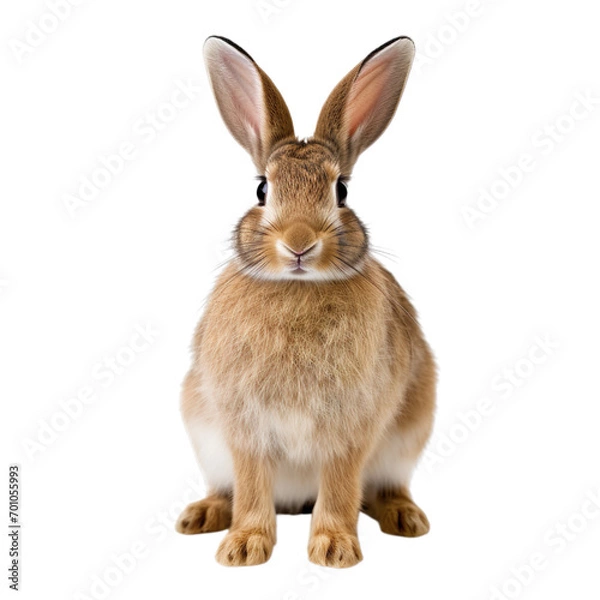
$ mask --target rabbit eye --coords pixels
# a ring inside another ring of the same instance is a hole
[[[348,192],[346,183],[342,179],[338,179],[336,186],[337,203],[339,208],[345,207],[346,205],[345,201],[347,197]]]
[[[268,188],[268,184],[266,179],[261,179],[256,192],[259,201],[258,206],[264,206],[265,204]]]

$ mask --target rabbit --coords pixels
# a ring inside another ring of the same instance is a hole
[[[255,565],[268,561],[276,540],[276,513],[312,513],[308,551],[309,560],[321,566],[350,568],[363,558],[356,531],[360,510],[376,520],[384,533],[413,537],[429,532],[428,518],[411,498],[409,487],[413,469],[431,434],[435,409],[436,365],[418,323],[415,310],[392,274],[371,255],[366,227],[347,204],[348,182],[357,157],[383,133],[396,111],[414,56],[414,44],[408,37],[397,37],[377,48],[343,78],[324,103],[313,138],[297,139],[288,109],[277,87],[246,51],[224,37],[210,36],[204,44],[205,63],[218,108],[231,134],[249,153],[258,172],[257,203],[241,218],[233,234],[234,255],[217,279],[194,336],[192,365],[182,385],[181,412],[209,491],[207,497],[184,508],[175,529],[185,535],[229,529],[217,550],[217,562],[230,566]]]

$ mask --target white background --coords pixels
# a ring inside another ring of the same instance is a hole
[[[0,18],[1,55],[0,382],[5,463],[22,464],[22,598],[248,598],[280,600],[385,596],[411,599],[594,598],[599,597],[600,511],[588,498],[600,491],[598,411],[598,234],[600,107],[598,11],[589,0],[546,2],[538,0],[360,2],[283,0],[213,2],[121,0],[83,1],[34,47],[23,50],[32,25],[54,26],[42,0],[3,2]],[[399,34],[414,37],[419,54],[393,125],[356,166],[348,201],[370,227],[374,244],[395,256],[384,261],[412,297],[440,366],[439,409],[430,451],[414,477],[414,495],[432,520],[431,534],[417,540],[386,536],[364,515],[358,524],[365,560],[353,569],[337,571],[311,566],[306,557],[309,516],[278,517],[278,544],[268,565],[230,570],[213,561],[222,533],[187,537],[174,533],[173,523],[184,502],[199,498],[203,491],[178,411],[178,388],[189,363],[189,343],[236,220],[256,201],[253,165],[222,124],[207,84],[201,53],[203,39],[214,33],[228,36],[248,50],[279,86],[290,107],[299,136],[311,135],[321,103],[338,80],[376,46]],[[94,198],[70,214],[64,201],[124,143],[134,155]],[[503,197],[469,227],[464,210],[476,206],[482,188]],[[138,325],[156,331],[153,341],[134,355],[125,348]],[[177,86],[190,80],[192,101],[179,109],[165,108]],[[110,380],[101,361],[116,356],[134,361]],[[148,131],[148,120],[157,110],[169,120]],[[71,400],[91,387],[92,403]],[[584,94],[595,100],[586,111],[578,98]],[[121,556],[138,550],[135,566]],[[529,172],[516,173],[522,154]]]

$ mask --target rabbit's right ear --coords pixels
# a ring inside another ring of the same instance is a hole
[[[275,144],[286,138],[295,137],[292,120],[288,109],[280,93],[269,77],[261,70],[248,53],[228,39],[217,36],[210,36],[204,44],[204,57],[209,76],[218,107],[225,123],[236,140],[250,153],[259,172],[263,174],[267,160]]]
[[[343,174],[348,175],[359,154],[374,142],[386,128],[394,115],[413,61],[415,52],[414,44],[410,38],[400,37],[391,40],[372,52],[340,81],[328,98],[320,114],[315,133],[315,138],[324,139],[335,145],[340,155]]]

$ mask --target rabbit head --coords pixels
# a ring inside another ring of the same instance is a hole
[[[346,205],[347,185],[354,164],[359,155],[379,137],[392,119],[401,96],[414,56],[414,43],[407,37],[395,38],[375,50],[345,76],[334,89],[322,108],[313,137],[301,141],[296,137],[290,113],[280,93],[271,80],[245,51],[229,40],[214,36],[207,39],[204,48],[205,61],[218,107],[225,123],[234,137],[250,154],[259,173],[258,202],[239,222],[234,234],[235,249],[240,270],[259,279],[308,281],[345,279],[360,271],[369,249],[366,229],[352,209]]]

